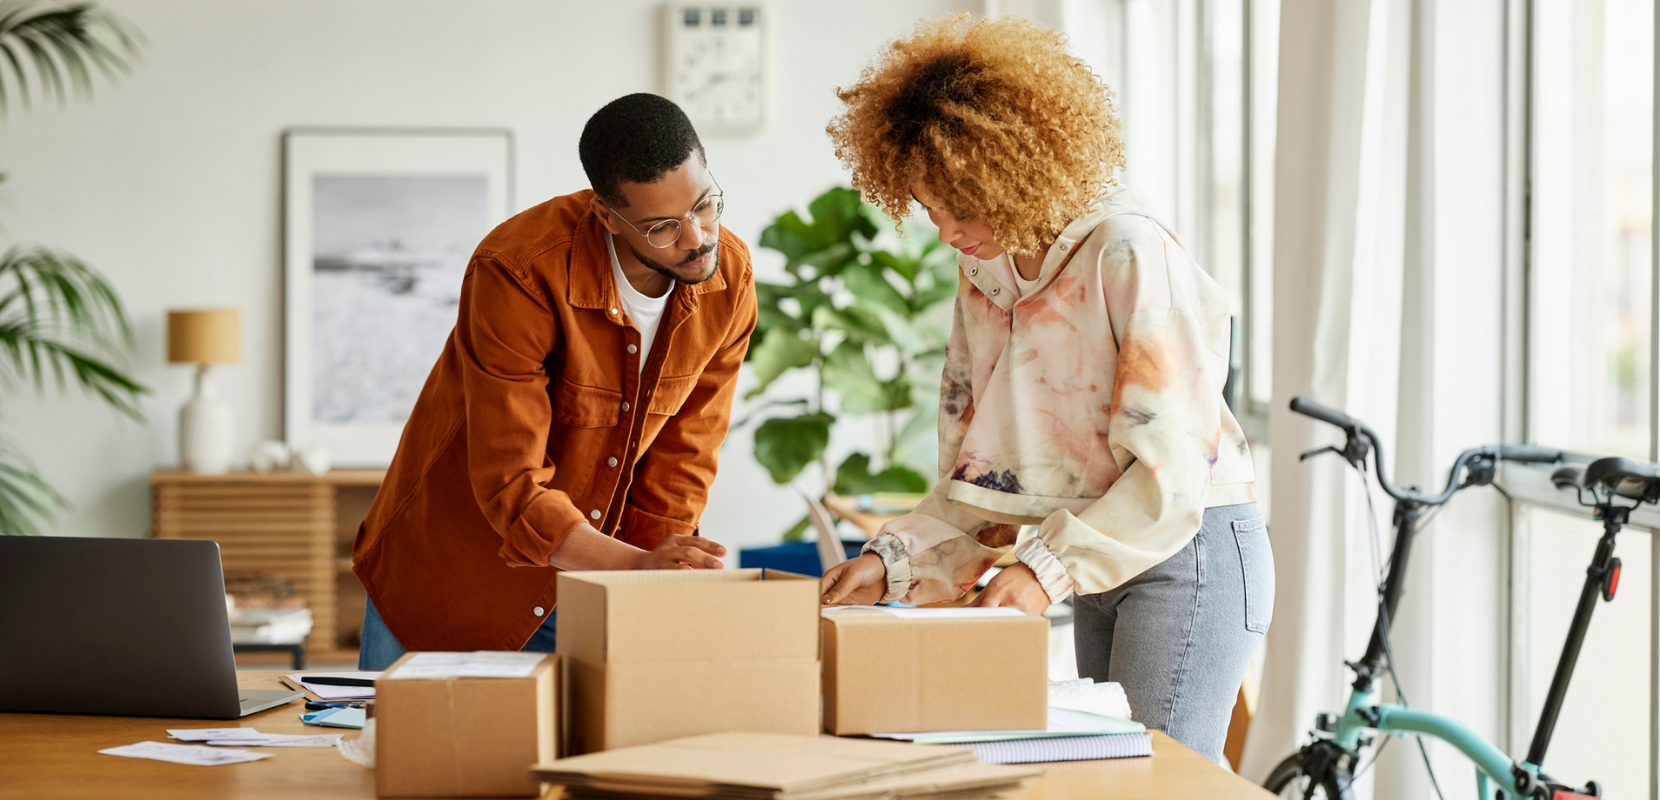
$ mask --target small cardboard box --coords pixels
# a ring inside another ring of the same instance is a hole
[[[824,699],[823,710],[824,731],[839,735],[899,732],[1042,729],[1047,725],[1048,651],[1049,623],[1042,615],[975,616],[969,608],[954,614],[906,617],[879,610],[826,610],[821,619]]]
[[[566,572],[559,574],[557,648],[569,672],[567,751],[574,755],[701,734],[736,730],[814,735],[819,729],[818,581],[810,577],[761,569],[644,571]]]
[[[376,680],[376,790],[379,797],[539,797],[545,788],[530,772],[531,765],[552,760],[558,752],[559,682],[558,656],[549,654],[524,678],[472,677],[391,679]],[[409,652],[384,673],[389,677],[418,654]]]

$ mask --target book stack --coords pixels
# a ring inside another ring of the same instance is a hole
[[[534,766],[532,771],[540,780],[561,785],[569,800],[621,800],[625,798],[706,798],[718,800],[976,800],[1020,788],[1025,779],[1040,774],[1037,769],[979,764],[970,751],[958,748],[775,733],[728,732],[703,735],[573,757]]]
[[[1145,756],[1152,755],[1151,736],[1141,723],[1062,708],[1050,707],[1047,728],[1035,730],[922,732],[908,733],[876,733],[874,737],[921,744],[952,745],[970,750],[980,762],[990,764],[1015,764]]]
[[[234,643],[291,644],[304,642],[314,626],[311,611],[305,608],[289,609],[235,609],[230,612],[231,639]]]

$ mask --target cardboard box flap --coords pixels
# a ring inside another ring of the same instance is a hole
[[[820,604],[817,580],[770,570],[670,570],[561,573],[559,651],[574,659],[602,664],[726,660],[817,660],[819,647],[816,616]]]
[[[803,793],[859,784],[871,779],[975,761],[971,751],[959,748],[781,734],[731,732],[710,734],[568,758],[531,768],[540,779],[562,784],[615,792],[674,789],[674,794],[698,791],[750,793],[762,791],[784,794]]]

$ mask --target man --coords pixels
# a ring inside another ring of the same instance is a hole
[[[609,103],[587,122],[578,146],[591,189],[536,205],[497,227],[476,249],[464,279],[457,324],[412,411],[393,462],[354,543],[354,570],[369,593],[359,667],[381,670],[407,650],[553,650],[557,571],[603,569],[720,568],[725,549],[697,534],[757,310],[747,247],[718,223],[724,203],[695,130],[677,105],[653,94],[633,94]]]

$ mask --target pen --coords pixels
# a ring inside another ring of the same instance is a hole
[[[311,711],[329,709],[331,708],[336,709],[365,708],[363,702],[323,702],[307,701],[304,706],[306,710]]]
[[[320,685],[339,686],[372,687],[376,684],[372,679],[332,677],[322,676],[320,677],[302,677],[298,679],[303,683]]]

